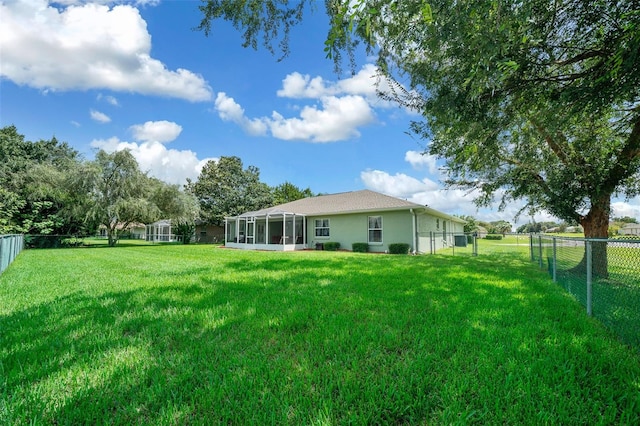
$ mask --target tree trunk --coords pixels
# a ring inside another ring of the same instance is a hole
[[[582,218],[580,222],[584,230],[585,237],[589,239],[602,239],[606,240],[608,237],[608,232],[610,212],[610,194],[593,201],[592,207],[587,215]],[[592,251],[592,273],[594,278],[608,278],[607,241],[591,241]],[[576,269],[581,268],[586,274],[586,251],[585,255]]]
[[[107,228],[108,244],[109,247],[113,247],[116,245],[117,241],[117,230],[115,229]]]

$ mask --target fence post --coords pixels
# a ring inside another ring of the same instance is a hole
[[[534,260],[533,245],[533,233],[530,233],[529,236],[529,244],[531,261],[533,262],[535,259]]]
[[[557,282],[557,269],[556,265],[557,263],[557,244],[556,246],[557,237],[553,237],[553,249],[552,268],[552,272],[553,282]]]
[[[452,256],[455,256],[455,234],[452,233],[451,236],[452,236],[454,240],[452,246]]]
[[[474,256],[478,256],[478,240],[477,231],[473,236],[473,243],[474,247],[473,248],[474,252],[473,254]]]
[[[540,234],[538,237],[538,241],[539,247],[538,245],[539,251],[539,265],[541,269],[542,269],[544,265],[543,262],[542,243],[542,237]]]
[[[586,273],[587,281],[586,285],[587,297],[586,304],[587,312],[588,316],[592,316],[592,245],[590,240],[586,240],[586,266],[587,270]]]

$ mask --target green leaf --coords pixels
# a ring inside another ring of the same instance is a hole
[[[430,3],[424,3],[422,7],[422,17],[425,23],[430,24],[434,23],[433,22],[433,16],[431,7]]]

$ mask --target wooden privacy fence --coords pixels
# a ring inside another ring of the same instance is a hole
[[[0,235],[0,274],[6,269],[22,250],[24,246],[24,235]]]

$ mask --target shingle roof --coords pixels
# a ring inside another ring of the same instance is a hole
[[[424,208],[424,206],[404,200],[368,190],[356,191],[306,198],[283,204],[266,209],[251,213],[256,216],[267,214],[272,214],[276,211],[307,215],[340,214],[358,212],[386,210],[407,210],[413,208]]]
[[[466,223],[461,219],[416,203],[368,190],[361,190],[306,198],[252,212],[244,212],[238,217],[246,217],[275,216],[283,214],[297,214],[311,216],[381,211],[406,210],[413,209],[417,211],[449,219],[457,222]]]

